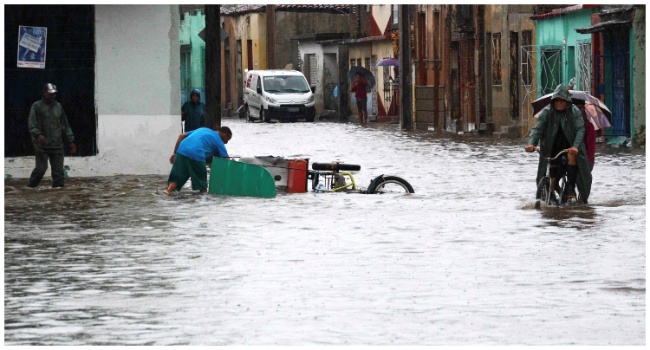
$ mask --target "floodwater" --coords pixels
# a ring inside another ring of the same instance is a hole
[[[356,181],[365,187],[377,174],[399,175],[410,182],[416,194],[393,196],[333,193],[280,194],[272,199],[195,195],[186,189],[178,196],[163,196],[166,175],[69,178],[64,189],[50,190],[49,171],[39,189],[25,189],[26,179],[5,179],[4,295],[5,345],[645,345],[646,238],[646,160],[644,151],[614,150],[599,145],[589,206],[533,209],[537,155],[524,153],[525,141],[402,132],[394,125],[361,126],[328,122],[260,124],[225,119],[235,134],[228,146],[231,155],[309,157],[311,162],[341,161],[362,165]]]

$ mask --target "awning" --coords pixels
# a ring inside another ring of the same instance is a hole
[[[616,27],[626,26],[630,26],[633,20],[611,20],[609,21],[603,22],[593,25],[589,27],[581,28],[577,28],[576,31],[581,34],[588,34],[597,32],[601,32]]]

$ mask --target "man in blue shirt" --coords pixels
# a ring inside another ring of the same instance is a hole
[[[208,185],[207,180],[206,159],[215,156],[223,158],[229,157],[225,146],[232,137],[232,131],[227,127],[222,127],[215,130],[206,127],[202,127],[195,130],[184,133],[179,136],[172,155],[169,159],[172,167],[168,180],[168,186],[164,192],[169,195],[174,191],[179,191],[190,177],[193,190],[199,190],[201,194],[207,192]]]

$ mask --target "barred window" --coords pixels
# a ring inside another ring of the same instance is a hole
[[[494,33],[492,36],[492,86],[498,86],[502,85],[501,62],[501,33]]]
[[[527,86],[531,86],[533,82],[533,77],[534,75],[532,62],[530,62],[529,55],[526,55],[526,57],[522,57],[522,70],[521,72],[523,85]],[[532,44],[532,31],[528,30],[524,30],[526,31],[522,31],[522,47],[530,47]]]

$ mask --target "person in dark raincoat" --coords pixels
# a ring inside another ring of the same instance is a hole
[[[200,101],[200,91],[197,89],[193,89],[190,95],[190,101],[185,102],[181,108],[182,112],[182,119],[185,123],[185,126],[184,130],[185,132],[194,130],[201,127],[205,127],[205,104]]]
[[[539,142],[542,156],[554,156],[564,149],[568,149],[567,166],[555,168],[560,170],[555,172],[550,175],[556,178],[563,175],[565,167],[567,175],[567,181],[564,201],[576,197],[575,190],[575,185],[577,185],[581,201],[587,203],[590,194],[592,179],[591,170],[583,140],[585,135],[585,128],[582,116],[578,108],[572,105],[569,91],[567,87],[561,84],[554,90],[550,105],[544,108],[540,114],[535,125],[531,131],[529,145],[525,147],[526,152],[533,152]],[[540,156],[536,181],[537,184],[545,176],[547,163],[545,159]],[[562,164],[560,157],[558,165]]]
[[[52,185],[53,188],[59,188],[64,187],[64,179],[65,175],[64,166],[64,148],[67,144],[71,154],[75,154],[77,149],[74,143],[74,136],[69,124],[67,117],[60,103],[56,101],[57,89],[54,84],[48,83],[44,85],[42,99],[34,103],[31,107],[28,119],[28,126],[34,147],[36,164],[29,178],[28,187],[33,188],[37,187],[46,172],[48,168],[48,158],[51,165]]]

